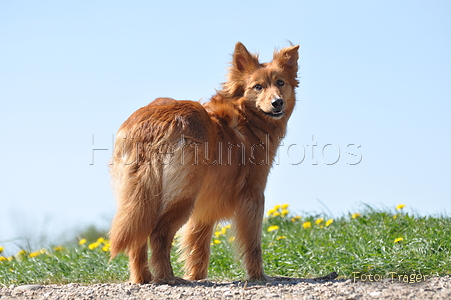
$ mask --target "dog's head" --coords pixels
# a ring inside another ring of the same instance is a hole
[[[270,120],[277,120],[285,117],[288,118],[291,114],[295,104],[295,97],[294,90],[298,85],[297,77],[298,65],[297,63],[299,46],[293,46],[281,49],[280,51],[275,51],[273,61],[269,63],[259,63],[257,55],[250,54],[242,43],[237,43],[234,51],[232,64],[228,76],[228,80],[224,85],[224,90],[233,97],[240,97],[239,102],[255,110],[266,117]]]

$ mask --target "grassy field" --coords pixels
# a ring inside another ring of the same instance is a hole
[[[350,278],[355,274],[378,274],[383,276],[393,272],[397,274],[425,274],[429,276],[438,276],[451,274],[451,217],[419,217],[404,212],[403,204],[391,210],[378,210],[368,207],[359,213],[349,214],[336,219],[321,215],[308,215],[298,216],[290,213],[288,205],[279,205],[268,211],[264,222],[263,245],[266,274],[273,276],[306,277],[316,277],[325,275],[333,271],[337,272],[341,278]],[[122,255],[109,262],[109,241],[101,237],[90,241],[83,239],[74,245],[58,245],[31,252],[22,250],[13,256],[2,256],[3,249],[0,244],[0,285],[41,283],[42,284],[56,283],[61,284],[73,282],[81,283],[122,282],[128,279],[127,258]],[[230,225],[219,225],[211,243],[212,252],[208,276],[212,280],[235,280],[242,279],[246,276],[233,252],[234,234]],[[174,272],[180,277],[182,264],[177,261],[177,254],[174,246],[173,257]]]

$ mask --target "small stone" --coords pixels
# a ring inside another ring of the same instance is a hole
[[[46,292],[48,293],[44,293],[43,296],[46,298],[50,297],[53,293],[54,292]]]
[[[376,292],[378,291],[369,293],[370,296],[374,297],[378,297],[382,295],[382,293],[380,292]]]
[[[95,292],[91,289],[87,289],[89,290],[86,290],[85,294],[89,295],[94,293]]]
[[[274,293],[269,293],[271,294],[266,294],[266,297],[271,298],[276,298],[281,297],[279,295]]]
[[[223,296],[226,297],[233,297],[233,295],[231,291],[227,291],[223,293]]]
[[[33,285],[26,285],[18,286],[14,289],[25,291],[29,290],[30,291],[37,290],[45,287],[43,285],[35,284]]]

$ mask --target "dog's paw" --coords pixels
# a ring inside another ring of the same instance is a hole
[[[272,281],[271,277],[270,277],[263,273],[262,275],[250,277],[246,280],[250,282],[264,283]]]
[[[277,282],[290,281],[294,279],[294,278],[279,276],[273,276],[269,277],[268,275],[268,282]]]
[[[176,277],[175,276],[171,278],[154,278],[151,283],[156,284],[167,284],[172,286],[177,285],[186,285],[190,286],[194,284],[191,281],[183,279],[184,278]]]
[[[153,279],[151,274],[149,273],[151,272],[146,272],[143,274],[137,275],[133,276],[133,274],[130,278],[130,282],[136,284],[147,284],[151,282],[152,280]]]

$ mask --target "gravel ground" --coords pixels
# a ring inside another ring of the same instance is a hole
[[[99,284],[86,286],[78,284],[58,285],[36,285],[14,286],[0,288],[0,300],[15,299],[56,299],[60,300],[71,299],[110,299],[135,300],[198,299],[306,299],[310,300],[325,299],[349,300],[354,299],[451,299],[451,276],[427,279],[419,283],[404,283],[386,278],[373,283],[358,281],[354,282],[354,279],[341,280],[295,279],[281,278],[275,279],[269,283],[263,284],[240,282],[214,282],[208,281],[194,282],[193,286],[141,285],[127,283],[119,284]]]

